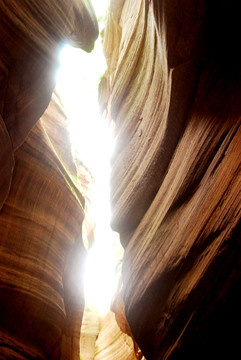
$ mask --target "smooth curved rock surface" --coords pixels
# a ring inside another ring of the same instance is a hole
[[[124,331],[131,333],[147,360],[240,358],[238,326],[240,317],[240,238],[240,190],[241,186],[240,165],[241,154],[240,109],[241,88],[239,38],[239,5],[237,1],[178,0],[112,0],[103,42],[109,69],[102,81],[100,89],[102,108],[115,123],[117,144],[113,160],[111,193],[113,212],[112,226],[120,233],[125,252],[123,267],[123,296],[126,317],[130,330],[120,312],[117,320]],[[65,40],[90,51],[97,34],[97,24],[88,1],[67,0],[63,1],[3,0],[0,4],[0,141],[1,146],[0,213],[0,358],[5,359],[80,359],[79,338],[83,307],[82,280],[74,276],[85,255],[85,250],[81,238],[84,200],[76,183],[76,172],[72,157],[64,115],[55,101],[50,105],[49,112],[36,124],[49,102],[54,88],[58,51]],[[108,320],[102,341],[110,358],[123,335],[117,328],[112,349],[109,342],[113,330]],[[135,356],[133,349],[125,355]],[[99,358],[105,356],[100,348]]]
[[[59,51],[64,42],[71,41],[73,45],[80,46],[87,51],[91,50],[98,33],[98,25],[89,1],[44,1],[38,2],[30,0],[17,1],[13,0],[0,2],[0,147],[0,168],[1,172],[0,189],[0,288],[0,359],[80,359],[79,345],[80,329],[84,304],[82,279],[77,277],[86,254],[82,239],[81,228],[84,215],[84,199],[77,184],[77,173],[72,154],[67,127],[67,120],[56,97],[51,103],[45,115],[39,119],[49,104],[55,85]]]
[[[2,116],[10,135],[14,148],[20,146],[33,125],[41,116],[49,103],[55,84],[56,70],[58,63],[58,52],[65,41],[72,41],[73,45],[80,46],[90,52],[98,33],[98,25],[91,9],[89,1],[56,1],[58,0],[36,2],[31,0],[23,0],[20,4],[17,0],[4,1],[0,5],[0,16],[2,20],[0,27],[1,36],[0,45],[1,56],[0,67],[1,90],[0,97],[0,107]]]
[[[240,313],[240,241],[241,180],[240,167],[241,152],[240,109],[241,87],[238,20],[238,10],[236,1],[196,1],[188,0],[176,1],[112,0],[103,42],[108,65],[108,69],[100,87],[100,96],[103,110],[107,111],[107,117],[114,120],[117,146],[113,159],[111,187],[111,199],[113,212],[112,225],[120,234],[125,250],[123,269],[124,299],[126,316],[135,339],[148,360],[181,359],[192,359],[235,358],[240,355],[236,330]]]
[[[99,360],[105,359],[106,360],[136,360],[138,359],[135,354],[135,350],[133,341],[131,337],[121,331],[116,322],[115,316],[112,312],[108,312],[105,317],[100,320],[100,328],[99,335],[96,342],[96,346],[95,355],[94,359]]]
[[[81,241],[81,226],[83,219],[83,212],[84,200],[78,190],[74,185],[64,165],[57,156],[58,147],[62,147],[68,144],[67,132],[62,138],[58,133],[58,146],[52,141],[56,134],[56,126],[61,127],[61,121],[56,125],[56,117],[52,118],[52,125],[48,116],[41,119],[31,132],[24,143],[15,153],[15,166],[10,194],[1,212],[0,221],[1,245],[0,249],[1,265],[0,301],[1,305],[1,340],[2,344],[0,352],[10,348],[17,360],[20,355],[28,357],[28,347],[42,359],[59,359],[61,355],[61,342],[67,337],[75,338],[76,332],[74,325],[79,320],[78,328],[79,334],[83,305],[83,298],[81,286],[77,288],[78,282],[73,279],[74,270],[81,264],[85,255],[84,247]],[[55,107],[55,115],[62,116],[55,104],[51,103],[50,108]],[[74,358],[68,350],[66,358]]]

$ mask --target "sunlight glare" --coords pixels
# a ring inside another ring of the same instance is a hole
[[[63,102],[67,116],[70,120],[70,133],[72,145],[80,156],[80,160],[90,169],[95,179],[95,186],[93,196],[93,212],[96,224],[95,239],[94,245],[89,251],[85,271],[85,295],[88,306],[92,306],[102,314],[109,309],[111,299],[115,291],[117,279],[116,268],[116,259],[122,256],[122,248],[120,244],[118,235],[110,230],[109,184],[110,166],[110,157],[113,149],[114,143],[109,130],[104,120],[100,118],[98,103],[98,85],[101,75],[106,71],[106,62],[102,50],[102,46],[100,36],[95,45],[95,48],[90,55],[81,50],[67,45],[62,49],[60,56],[60,66],[57,77],[57,90]],[[104,17],[108,1],[92,0],[97,16],[97,17]]]

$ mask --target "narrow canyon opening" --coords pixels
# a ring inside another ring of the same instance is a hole
[[[82,169],[80,176],[83,176],[83,167],[87,177],[86,186],[83,187],[84,180],[79,178],[82,193],[85,199],[85,217],[82,230],[83,241],[88,253],[86,261],[84,278],[85,308],[81,328],[80,349],[81,355],[86,360],[94,358],[95,343],[100,331],[100,322],[110,311],[112,301],[117,288],[120,277],[121,264],[124,251],[119,239],[119,234],[113,231],[110,226],[110,191],[109,187],[110,177],[110,159],[114,147],[113,130],[112,125],[105,118],[105,114],[101,114],[98,98],[98,86],[107,67],[102,45],[101,32],[105,25],[105,16],[108,1],[92,1],[98,19],[100,34],[91,53],[87,53],[81,49],[75,48],[68,44],[63,45],[59,55],[60,62],[57,74],[57,81],[56,92],[63,105],[63,109],[69,121],[69,130],[73,156]],[[77,276],[82,277],[80,265],[80,272]]]
[[[240,358],[239,336],[241,265],[241,192],[241,118],[240,101],[241,97],[239,9],[237,1],[110,0],[105,23],[104,2],[99,0],[0,0],[0,296],[0,359],[25,360],[145,360],[154,360],[233,359]],[[109,192],[111,207],[111,227],[119,234],[124,253],[118,241],[118,235],[110,230]],[[109,157],[114,145],[111,161],[110,192],[108,187],[110,170]],[[114,281],[121,274],[113,299]],[[110,136],[111,125],[115,135],[115,146]],[[107,131],[104,118],[113,121]],[[101,115],[98,108],[98,87]],[[107,65],[102,53],[102,43]]]

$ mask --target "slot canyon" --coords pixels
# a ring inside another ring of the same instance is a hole
[[[92,180],[88,169],[72,153],[69,132],[69,120],[65,113],[61,99],[55,90],[60,48],[66,43],[91,53],[99,34],[98,23],[94,8],[89,0],[0,0],[0,284],[0,359],[24,360],[28,359],[51,360],[196,360],[239,359],[241,355],[240,345],[241,271],[241,231],[240,226],[241,192],[241,68],[239,3],[234,0],[110,0],[101,37],[107,68],[99,83],[99,106],[102,117],[114,127],[115,147],[111,162],[110,199],[112,209],[111,228],[119,234],[124,251],[118,289],[111,304],[111,309],[97,326],[93,314],[83,318],[85,305],[84,286],[84,265],[87,253],[82,234],[82,224],[85,218],[85,233],[90,246],[94,241],[93,224],[89,211],[88,187]]]

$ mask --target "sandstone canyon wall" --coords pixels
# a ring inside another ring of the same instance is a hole
[[[116,318],[121,328],[133,336],[147,360],[235,359],[240,357],[238,328],[240,315],[240,187],[241,183],[240,170],[241,147],[240,116],[241,79],[240,72],[238,1],[216,0],[111,0],[103,42],[109,68],[100,85],[101,108],[115,124],[117,146],[114,154],[111,184],[111,198],[113,211],[112,226],[120,234],[125,253],[123,264],[123,296],[116,303],[124,302],[125,316],[122,312],[123,306],[115,306]],[[2,0],[0,4],[0,208],[0,359],[28,359],[80,359],[79,340],[84,301],[81,280],[74,278],[75,268],[84,261],[85,251],[81,238],[81,226],[84,214],[84,199],[74,179],[77,174],[70,149],[65,117],[56,97],[51,103],[46,114],[41,116],[49,103],[54,87],[58,52],[63,41],[70,41],[90,52],[98,31],[95,17],[88,1],[66,0],[62,1]],[[97,340],[96,359],[111,358],[113,351],[118,359],[135,358],[130,340],[111,326],[108,317],[102,321],[103,331]],[[124,338],[127,350],[124,354],[118,352],[123,345]],[[116,340],[111,343],[112,335]]]
[[[79,342],[81,321],[84,303],[81,279],[74,279],[75,269],[80,266],[86,253],[81,238],[81,226],[84,214],[84,198],[74,180],[77,174],[70,149],[67,127],[67,120],[57,99],[53,99],[45,115],[39,120],[50,101],[55,84],[59,50],[66,40],[90,52],[98,33],[98,26],[93,12],[88,1],[21,1],[9,0],[0,2],[0,170],[0,203],[0,355],[0,359],[80,359]]]
[[[102,109],[115,124],[116,142],[111,181],[112,226],[120,235],[125,250],[123,273],[125,313],[134,337],[146,358],[151,360],[180,359],[232,359],[240,357],[239,343],[237,330],[240,317],[240,238],[241,178],[240,173],[241,145],[240,117],[241,83],[239,40],[240,34],[237,1],[178,0],[111,0],[103,43],[109,68],[100,85],[100,97]]]

